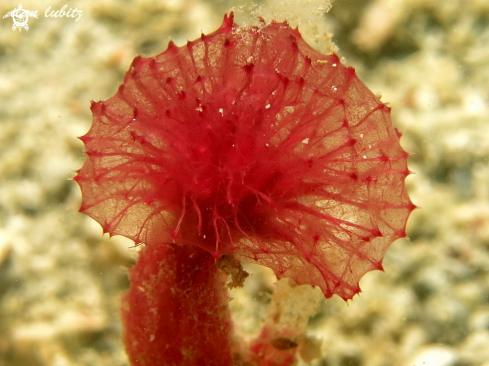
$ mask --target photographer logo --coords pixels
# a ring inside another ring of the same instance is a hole
[[[13,21],[12,30],[14,31],[18,28],[20,32],[24,28],[27,32],[29,29],[28,23],[29,16],[36,18],[38,18],[37,11],[31,11],[24,9],[21,3],[20,3],[17,9],[12,10],[3,16],[4,19],[8,17],[12,17]]]

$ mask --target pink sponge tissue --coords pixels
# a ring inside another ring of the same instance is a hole
[[[213,286],[220,276],[211,271],[208,279],[200,278],[193,266],[205,272],[213,261],[229,255],[239,262],[257,263],[271,268],[278,278],[289,277],[299,284],[318,286],[327,298],[335,293],[347,301],[359,292],[359,280],[367,271],[381,270],[384,253],[394,240],[405,236],[406,221],[414,207],[405,188],[408,154],[399,145],[400,133],[392,126],[389,107],[383,103],[358,79],[353,68],[344,66],[335,54],[323,55],[309,46],[297,30],[284,23],[274,22],[257,27],[239,27],[230,13],[217,31],[179,47],[170,42],[167,51],[150,58],[136,57],[116,94],[108,100],[92,103],[93,125],[82,139],[86,147],[87,158],[77,177],[83,196],[81,211],[98,221],[106,232],[125,236],[146,247],[139,261],[155,258],[166,264],[136,265],[143,273],[152,267],[156,272],[147,278],[132,271],[131,280],[145,291],[132,288],[125,301],[127,318],[135,312],[152,323],[165,312],[169,330],[175,329],[172,317],[180,317],[177,310],[160,299],[150,300],[151,294],[166,297],[175,295],[171,282],[184,286]],[[136,346],[130,340],[128,347],[143,347],[145,342],[160,342],[161,330],[146,336]],[[220,308],[221,296],[211,292],[208,304]],[[193,297],[201,294],[193,288],[177,296]],[[195,298],[194,311],[199,310],[202,299]],[[181,357],[192,351],[182,346]],[[226,317],[216,316],[228,327]],[[215,339],[216,344],[225,344],[225,339]],[[195,328],[195,338],[204,330]],[[129,298],[141,299],[129,305]],[[156,289],[157,282],[168,288]],[[139,365],[151,364],[140,358]],[[184,322],[185,332],[191,328]]]

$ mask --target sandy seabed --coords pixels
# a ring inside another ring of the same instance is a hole
[[[320,45],[330,31],[342,57],[357,70],[358,76],[392,108],[392,121],[403,134],[401,142],[405,150],[413,153],[408,162],[414,174],[406,179],[413,202],[421,208],[412,213],[407,230],[409,237],[393,243],[384,260],[385,272],[371,272],[361,280],[362,293],[347,304],[336,296],[320,303],[321,311],[309,320],[308,335],[320,339],[321,356],[308,364],[315,366],[489,366],[489,2],[485,0],[336,0],[331,11],[314,24],[304,21],[300,29]],[[120,337],[119,303],[121,295],[128,287],[127,268],[134,263],[138,251],[125,238],[103,236],[99,224],[77,212],[81,201],[80,189],[71,179],[84,162],[83,144],[75,137],[85,134],[91,123],[89,100],[106,100],[114,94],[135,55],[152,56],[165,50],[170,36],[179,45],[217,29],[225,12],[235,5],[238,21],[246,19],[255,7],[245,1],[149,0],[51,1],[30,0],[21,3],[26,10],[38,11],[38,18],[29,18],[29,30],[12,30],[12,18],[0,19],[0,366],[128,365]],[[230,304],[240,331],[244,334],[256,332],[266,311],[275,281],[270,271],[250,266],[252,275],[244,289],[230,294],[234,297]],[[45,11],[61,9],[64,5],[84,11],[80,19],[46,17]],[[6,0],[0,4],[1,16],[18,7],[18,1]],[[291,14],[300,6],[291,1],[283,7]]]

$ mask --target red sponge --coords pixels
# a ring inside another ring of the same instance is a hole
[[[230,340],[231,322],[228,306],[228,297],[225,285],[226,275],[217,268],[214,258],[207,252],[194,246],[182,246],[171,244],[166,246],[158,245],[149,246],[143,249],[136,264],[131,270],[131,288],[123,298],[121,312],[124,329],[123,338],[128,356],[133,366],[228,366],[233,365]]]
[[[335,293],[347,300],[359,292],[358,280],[368,271],[381,268],[382,257],[392,241],[405,235],[406,220],[414,207],[405,189],[404,180],[409,173],[406,162],[408,154],[399,146],[399,137],[390,120],[390,109],[360,82],[353,68],[343,66],[336,55],[322,55],[305,43],[298,31],[283,23],[274,23],[258,28],[239,28],[230,14],[218,30],[180,47],[171,43],[166,51],[152,58],[136,57],[115,96],[106,101],[92,103],[94,119],[91,130],[82,138],[88,157],[77,178],[83,193],[82,211],[95,219],[112,235],[119,234],[150,246],[173,242],[183,245],[195,245],[218,257],[232,252],[241,261],[258,263],[272,268],[278,277],[291,277],[299,284],[319,285],[327,298]]]

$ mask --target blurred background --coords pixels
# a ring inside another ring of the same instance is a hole
[[[332,34],[341,56],[356,69],[360,79],[392,107],[393,124],[403,133],[401,144],[411,154],[409,165],[414,174],[406,180],[413,202],[421,207],[413,212],[408,224],[408,238],[396,241],[384,259],[385,272],[371,272],[361,280],[362,293],[348,303],[336,297],[321,302],[321,311],[309,321],[309,335],[320,340],[321,356],[307,364],[315,366],[489,366],[489,0],[335,0],[329,14],[327,1],[275,1],[288,17],[301,12],[299,29],[319,45]],[[0,18],[0,366],[128,365],[120,338],[119,303],[121,294],[128,288],[127,268],[133,264],[138,253],[125,238],[103,236],[99,224],[77,212],[82,197],[77,184],[69,180],[84,162],[83,144],[75,138],[84,134],[91,125],[90,100],[106,100],[115,93],[135,55],[152,56],[164,51],[170,38],[179,46],[219,27],[224,13],[235,7],[238,22],[251,22],[262,2],[219,0],[24,0],[22,8],[38,12],[38,18],[28,18],[29,30],[12,30],[12,18]],[[274,281],[269,271],[250,266],[252,274],[245,289],[231,294],[231,305],[243,332],[256,332],[269,303]],[[64,6],[84,12],[75,18],[45,16]],[[3,0],[0,5],[1,17],[19,6],[19,0]],[[304,17],[304,8],[317,10],[310,20]]]

